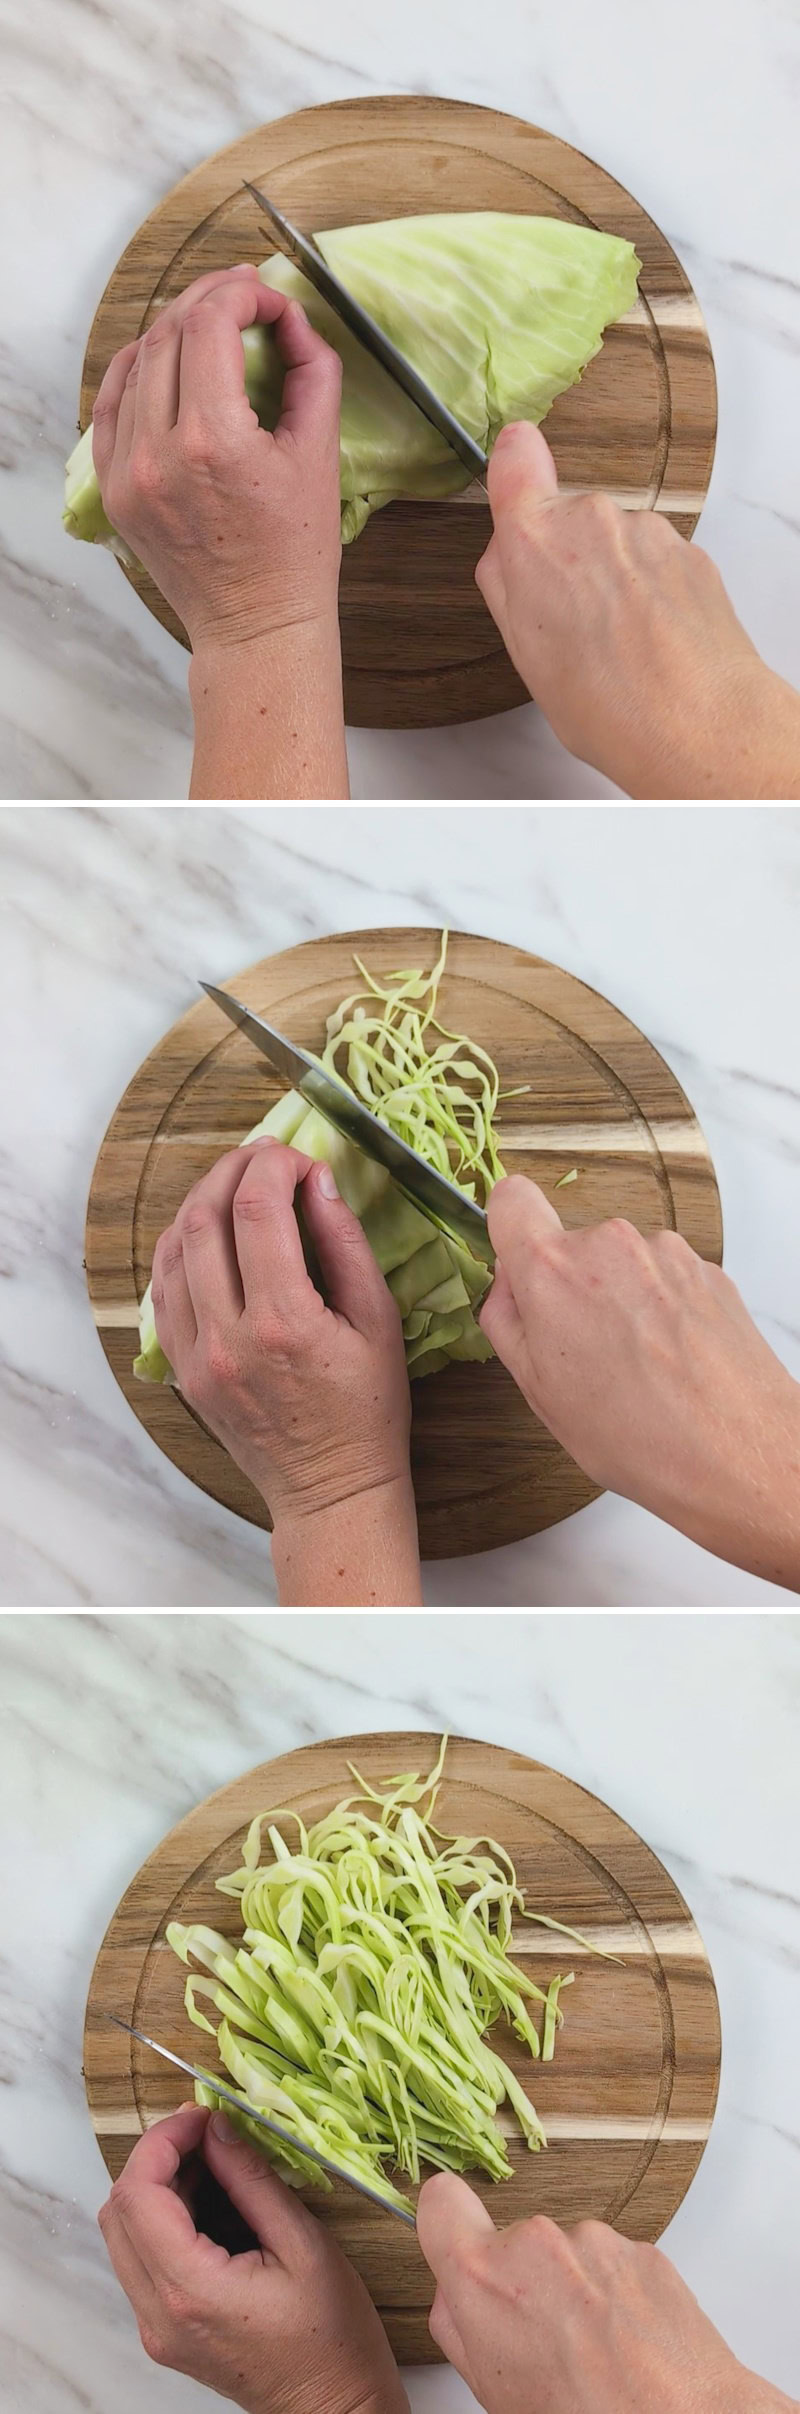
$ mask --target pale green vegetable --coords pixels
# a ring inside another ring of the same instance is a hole
[[[502,426],[515,418],[540,423],[558,394],[574,384],[601,345],[604,329],[636,304],[639,261],[629,241],[555,218],[493,213],[458,213],[414,217],[322,232],[315,239],[327,262],[486,451]],[[461,491],[470,475],[412,402],[348,331],[292,263],[276,254],[261,266],[263,282],[301,300],[313,324],[341,355],[344,366],[341,432],[342,533],[345,544],[358,535],[372,511],[399,497],[423,500]],[[111,543],[91,461],[91,438],[83,437],[68,466],[64,522],[70,534]],[[283,368],[273,335],[251,328],[245,338],[247,387],[262,424],[274,427],[281,407]]]
[[[602,343],[604,329],[636,304],[639,261],[629,241],[555,218],[491,213],[462,213],[414,217],[323,232],[314,239],[331,267],[482,447],[489,452],[500,427],[517,418],[541,423],[557,395],[575,383]],[[341,355],[344,365],[341,435],[342,535],[346,543],[359,534],[370,512],[399,497],[434,498],[464,489],[470,475],[387,372],[369,356],[291,262],[277,254],[260,268],[263,281],[301,300],[312,322]],[[275,380],[270,423],[278,416],[283,379],[279,358],[270,338]]]
[[[447,935],[444,931],[438,959],[429,975],[418,969],[397,973],[384,987],[355,959],[366,987],[347,998],[328,1020],[323,1065],[339,1074],[371,1110],[420,1154],[482,1203],[503,1171],[494,1128],[501,1095],[497,1067],[477,1043],[446,1030],[436,1017],[438,993],[446,962]],[[407,1364],[412,1378],[435,1372],[449,1361],[485,1361],[493,1354],[474,1314],[490,1280],[485,1266],[448,1235],[435,1233],[430,1220],[397,1190],[389,1175],[341,1135],[294,1091],[281,1097],[243,1143],[265,1132],[332,1166],[341,1194],[359,1219],[402,1316]],[[140,1307],[140,1353],[133,1365],[139,1379],[169,1383],[172,1372],[157,1342],[149,1285]]]
[[[512,2160],[496,2112],[506,2103],[531,2151],[546,2145],[545,2132],[526,2090],[486,2037],[501,2020],[527,2048],[530,2058],[551,2060],[562,2016],[558,1996],[572,1975],[554,1977],[545,1991],[528,1978],[510,1948],[514,1916],[529,1918],[513,1864],[503,1849],[487,1838],[447,1837],[433,1824],[447,1737],[427,1778],[411,1772],[382,1789],[371,1787],[349,1763],[358,1791],[307,1830],[296,1812],[264,1813],[249,1828],[239,1870],[217,1881],[217,1890],[240,1904],[242,1935],[233,1941],[202,1925],[169,1924],[166,1940],[185,1964],[207,1973],[187,1980],[185,2006],[193,2024],[215,2038],[222,2066],[242,2098],[241,2122],[291,2179],[327,2186],[324,2175],[301,2155],[304,2141],[393,2202],[404,2202],[385,2167],[419,2184],[423,2166],[481,2170],[497,2181],[512,2176]],[[278,2119],[297,2141],[297,2154],[273,2145],[246,2117],[248,2104]],[[213,2073],[197,2099],[214,2103]],[[261,1858],[265,1827],[272,1857]]]

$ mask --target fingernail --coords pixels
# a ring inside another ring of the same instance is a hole
[[[211,2130],[218,2141],[226,2145],[230,2145],[238,2142],[236,2131],[226,2115],[221,2112],[216,2112],[213,2116],[210,2125]]]
[[[318,1178],[318,1190],[321,1195],[328,1200],[336,1200],[339,1195],[336,1182],[331,1167],[325,1164]]]
[[[267,1133],[263,1133],[256,1136],[256,1139],[249,1144],[254,1145],[265,1145],[274,1146],[278,1145],[275,1138],[274,1134]]]
[[[229,273],[240,273],[244,272],[256,274],[255,264],[251,262],[237,263],[233,266]]]

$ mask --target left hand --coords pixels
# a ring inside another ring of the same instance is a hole
[[[113,2268],[132,2306],[146,2353],[158,2364],[178,2370],[254,2414],[409,2414],[405,2393],[381,2323],[361,2280],[328,2234],[270,2168],[259,2151],[205,2109],[189,2105],[147,2131],[135,2147],[98,2218]],[[188,2206],[175,2191],[183,2159],[198,2154],[257,2239],[254,2248],[234,2255],[196,2231]]]
[[[189,1193],[172,1225],[156,1244],[151,1289],[158,1339],[173,1368],[180,1390],[262,1494],[276,1524],[395,1484],[409,1485],[410,1399],[400,1316],[357,1219],[339,1195],[329,1167],[266,1138],[226,1154]],[[307,1272],[295,1209],[297,1198],[328,1295],[326,1304]]]
[[[93,409],[93,456],[107,516],[180,617],[196,656],[309,622],[336,622],[340,558],[339,421],[342,362],[311,326],[299,304],[261,283],[255,267],[242,267],[200,278],[162,312],[142,338],[120,350],[109,365]],[[262,429],[245,393],[242,331],[256,323],[272,326],[286,368],[282,413],[274,434]]]

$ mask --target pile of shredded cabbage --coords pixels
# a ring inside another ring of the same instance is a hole
[[[553,1977],[545,1990],[533,1984],[509,1950],[515,1913],[585,1944],[575,1931],[525,1906],[513,1864],[501,1846],[486,1838],[446,1837],[433,1822],[447,1744],[446,1735],[429,1776],[410,1772],[381,1791],[350,1768],[359,1790],[307,1830],[297,1813],[284,1810],[255,1818],[248,1832],[239,1870],[217,1881],[217,1890],[241,1904],[243,1935],[239,1944],[202,1925],[169,1924],[167,1942],[184,1963],[207,1973],[187,1980],[184,2002],[192,2023],[216,2039],[219,2057],[244,2109],[235,2116],[293,2183],[329,2187],[327,2176],[301,2152],[304,2142],[393,2203],[407,2202],[387,2174],[387,2165],[418,2185],[425,2167],[480,2170],[498,2182],[512,2176],[512,2164],[497,2109],[508,2105],[530,2150],[546,2146],[545,2130],[524,2088],[486,2036],[502,2020],[539,2060],[551,2060],[562,2015],[558,1995],[574,1974]],[[277,2145],[246,2114],[247,2105],[264,2112],[297,2138],[297,2151]],[[219,2102],[211,2072],[195,2094],[211,2107]],[[262,1831],[266,1821],[272,1858],[262,1860]]]
[[[520,1092],[500,1090],[498,1071],[490,1056],[472,1040],[449,1031],[437,1018],[438,993],[446,965],[448,933],[444,930],[436,963],[427,975],[418,968],[395,973],[384,987],[355,959],[365,985],[329,1016],[322,1064],[343,1078],[375,1115],[481,1204],[503,1172],[494,1125],[499,1102]],[[358,1217],[396,1302],[403,1322],[406,1361],[412,1378],[437,1371],[450,1361],[487,1360],[493,1354],[475,1316],[490,1280],[485,1264],[474,1259],[465,1247],[439,1230],[396,1187],[388,1173],[340,1134],[294,1090],[283,1095],[246,1139],[267,1133],[332,1166],[341,1194]],[[140,1352],[133,1371],[142,1380],[170,1383],[173,1375],[157,1341],[149,1284],[140,1307]]]

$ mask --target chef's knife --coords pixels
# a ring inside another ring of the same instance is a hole
[[[485,1211],[374,1116],[338,1077],[324,1070],[315,1059],[286,1038],[225,991],[203,981],[199,985],[234,1024],[241,1028],[286,1080],[344,1136],[387,1171],[404,1194],[431,1221],[492,1270],[495,1262]]]
[[[342,2169],[319,2151],[284,2129],[250,2103],[246,2103],[212,2073],[202,2071],[134,2026],[104,2010],[102,2016],[205,2087],[213,2089],[214,2093],[268,2132],[274,2139],[302,2153],[334,2178],[343,2182],[411,2227],[415,2227],[414,2214],[390,2202],[367,2184]]]
[[[474,477],[485,484],[489,457],[369,314],[333,273],[314,242],[297,230],[265,195],[248,180],[243,180],[245,187],[270,222],[281,250],[289,257],[359,341],[405,391]]]

